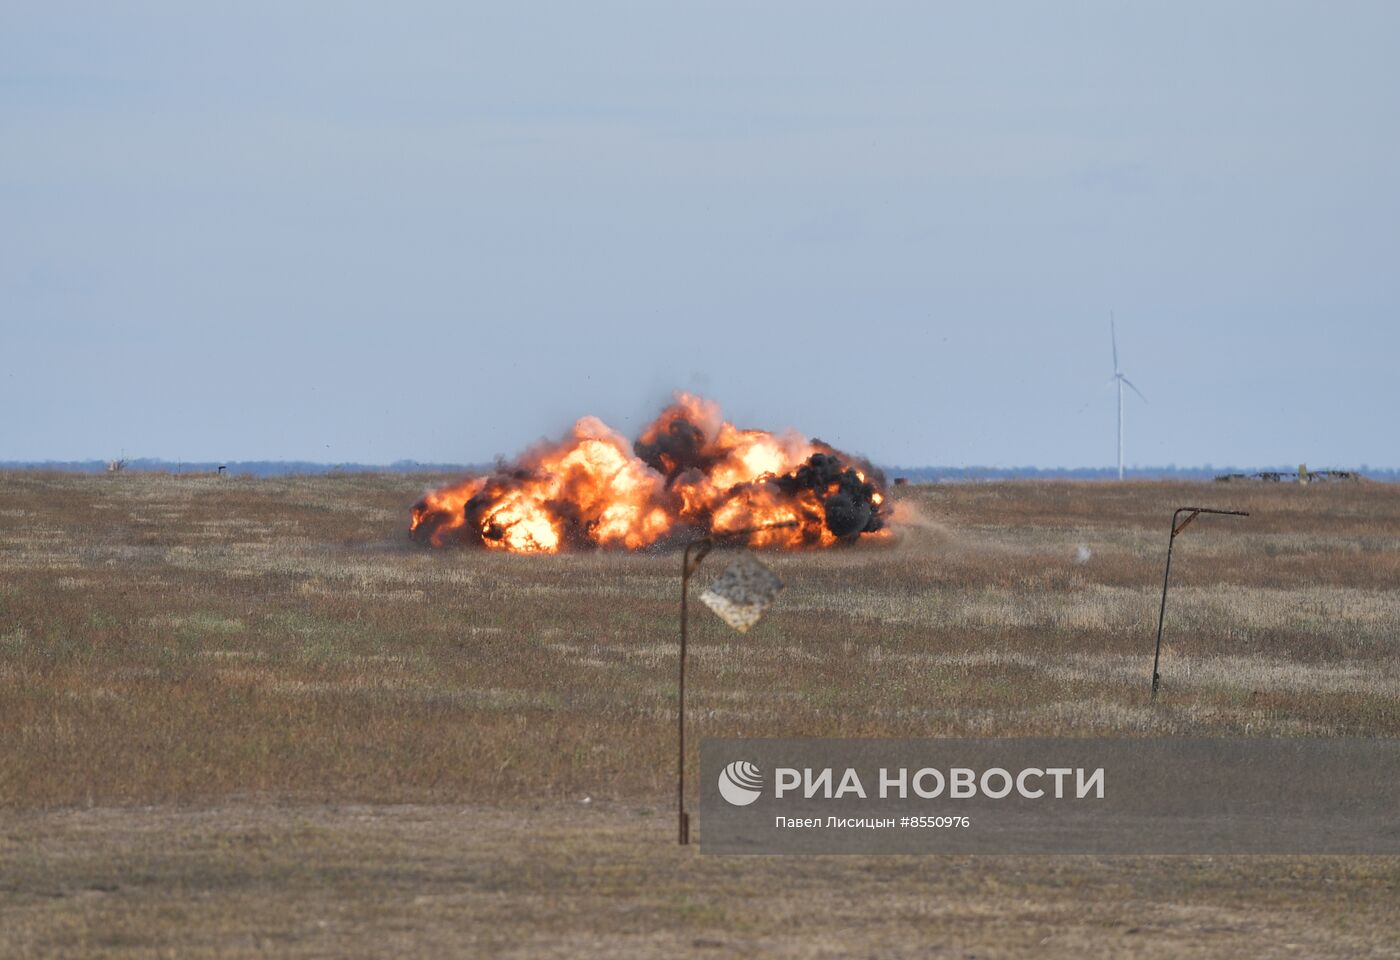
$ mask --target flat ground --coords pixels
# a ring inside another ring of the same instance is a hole
[[[407,509],[429,480],[361,475],[279,480],[0,473],[0,954],[17,956],[442,955],[971,956],[1400,956],[1400,861],[1395,858],[714,858],[674,847],[671,811],[677,554],[528,557],[416,548],[405,539]],[[1032,483],[906,488],[897,495],[905,522],[893,543],[768,558],[789,585],[770,617],[742,639],[701,609],[694,618],[693,741],[702,735],[933,736],[974,734],[1400,736],[1400,489],[1380,485],[1278,486]],[[1178,544],[1160,703],[1146,702],[1166,525],[1173,506],[1198,502],[1253,510],[1250,520],[1201,518]],[[717,553],[701,580],[724,568]]]

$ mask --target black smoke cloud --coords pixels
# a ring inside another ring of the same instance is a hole
[[[821,495],[826,528],[839,538],[854,538],[863,533],[871,533],[883,528],[884,521],[875,499],[878,487],[884,484],[883,474],[869,463],[861,463],[862,470],[849,466],[834,452],[817,452],[792,474],[772,481],[788,494],[805,489]]]
[[[668,483],[687,470],[696,468],[707,474],[717,460],[716,456],[705,453],[706,441],[703,431],[685,419],[678,417],[669,421],[650,442],[641,438],[634,443],[634,453],[651,467],[666,476]]]
[[[884,525],[884,518],[875,499],[878,489],[884,486],[883,473],[863,460],[858,467],[849,466],[834,449],[818,440],[813,444],[823,449],[791,474],[767,480],[789,495],[805,490],[816,493],[822,503],[825,527],[838,538],[849,539],[880,530]],[[706,451],[705,432],[682,417],[672,419],[648,441],[640,439],[634,443],[634,453],[650,466],[667,477],[668,484],[692,468],[708,473],[719,457]]]

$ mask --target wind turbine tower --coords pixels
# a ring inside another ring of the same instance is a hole
[[[1146,398],[1142,393],[1121,371],[1116,343],[1116,321],[1111,311],[1110,318],[1114,373],[1108,384],[1116,384],[1117,392],[1117,456],[1119,481],[1124,479],[1124,396],[1123,389],[1125,385],[1136,393],[1146,402]]]

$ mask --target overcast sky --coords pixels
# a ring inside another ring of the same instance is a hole
[[[1400,406],[1400,3],[633,3],[629,4],[39,3],[0,3],[0,460],[154,455],[171,459],[480,460],[514,452],[592,412],[631,435],[677,386],[711,394],[744,426],[793,427],[890,464],[1109,465],[1116,455],[1108,313],[1116,311],[1123,368],[1150,400],[1128,402],[1128,463],[1400,466],[1395,415]]]

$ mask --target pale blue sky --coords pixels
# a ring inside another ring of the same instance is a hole
[[[1152,402],[1128,404],[1128,462],[1400,466],[1392,419],[1400,404],[1400,5],[1392,3],[718,3],[674,4],[14,3],[0,0],[0,459],[160,456],[172,459],[479,460],[513,452],[591,412],[631,434],[676,386],[707,391],[744,425],[796,428],[889,463],[1108,465],[1115,455],[1107,313],[1116,310],[1124,369]]]

